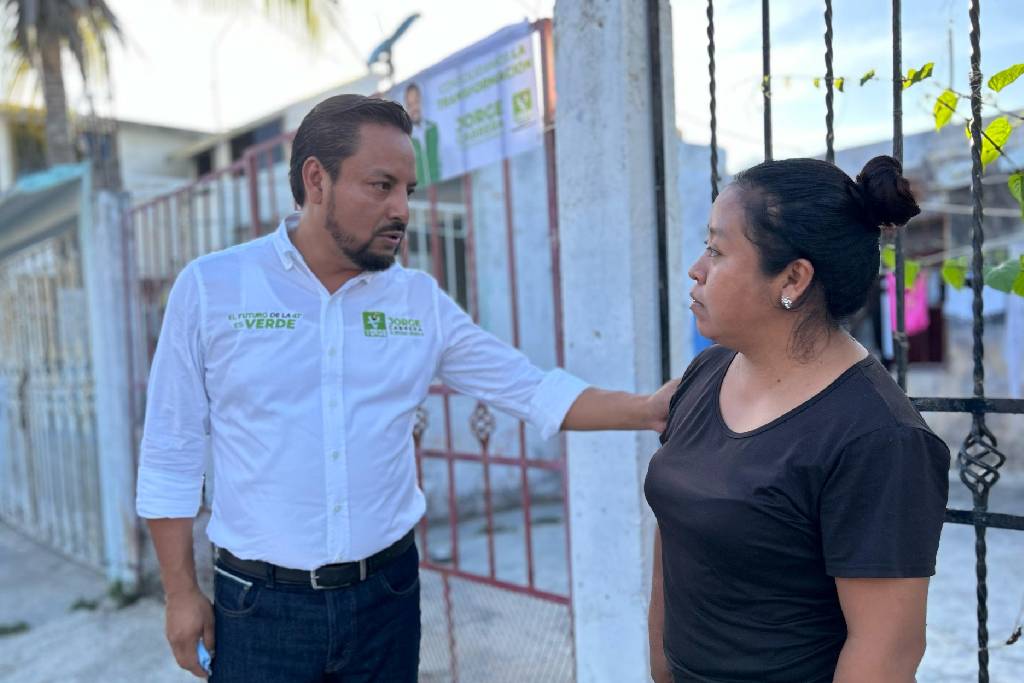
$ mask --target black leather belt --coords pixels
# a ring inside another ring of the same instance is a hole
[[[240,559],[224,548],[218,549],[218,561],[226,568],[257,578],[273,582],[309,586],[316,590],[339,588],[351,585],[364,580],[407,550],[414,543],[414,531],[410,530],[407,534],[390,546],[361,561],[326,565],[313,570],[301,570],[283,567],[262,561]]]

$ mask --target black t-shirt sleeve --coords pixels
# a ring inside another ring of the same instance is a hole
[[[660,435],[660,442],[663,446],[672,434],[676,408],[683,396],[692,386],[706,365],[716,360],[719,361],[731,353],[723,347],[717,345],[713,345],[702,351],[693,359],[684,372],[670,401],[668,418],[666,424],[666,428]]]
[[[872,431],[854,440],[843,449],[822,490],[820,502],[820,523],[826,572],[831,576],[845,578],[887,578],[926,577],[934,574],[936,554],[948,496],[949,450],[940,439],[926,430],[909,426],[892,426]]]

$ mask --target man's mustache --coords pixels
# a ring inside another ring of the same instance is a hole
[[[407,224],[400,222],[395,222],[374,231],[375,236],[381,235],[386,233],[399,232],[404,235],[407,230]]]

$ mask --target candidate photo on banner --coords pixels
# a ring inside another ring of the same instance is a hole
[[[454,54],[430,68],[395,86],[388,93],[389,98],[402,103],[409,114],[413,124],[412,136],[419,184],[425,186],[452,178],[542,145],[542,122],[536,72],[538,61],[530,24],[524,23],[506,27],[485,39]]]

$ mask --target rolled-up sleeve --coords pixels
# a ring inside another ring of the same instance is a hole
[[[201,289],[195,264],[191,264],[180,273],[170,292],[149,377],[144,431],[141,445],[137,487],[136,512],[142,518],[175,518],[194,517],[199,509],[204,472],[207,436],[209,429],[209,403],[204,381],[201,327],[203,318]]]
[[[545,373],[534,365],[523,353],[483,330],[445,293],[437,289],[438,330],[441,336],[442,352],[437,376],[452,389],[476,398],[537,427],[543,438],[549,438],[559,431],[567,413],[577,398],[590,385],[558,367]]]

